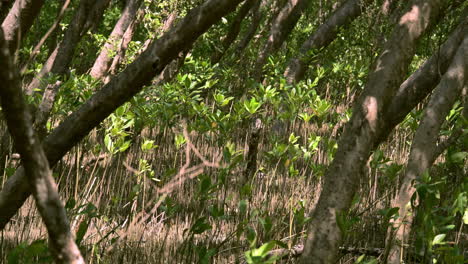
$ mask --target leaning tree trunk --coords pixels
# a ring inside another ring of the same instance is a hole
[[[23,97],[21,86],[21,77],[18,69],[9,51],[8,43],[3,36],[3,30],[0,29],[0,65],[2,69],[0,73],[0,81],[2,85],[0,89],[0,95],[2,110],[5,118],[7,122],[10,133],[15,143],[16,148],[20,155],[24,168],[24,172],[27,176],[27,180],[30,186],[40,214],[47,228],[51,251],[56,263],[61,263],[80,264],[84,262],[71,231],[64,207],[59,197],[57,190],[57,186],[52,176],[48,161],[39,139],[34,132],[32,124],[32,118],[26,102]]]
[[[261,4],[262,1],[256,1],[255,5],[251,8],[251,16],[252,16],[250,25],[246,33],[242,39],[240,40],[235,49],[236,54],[238,55],[242,53],[254,36],[256,32],[257,31],[263,16],[263,14],[260,10]]]
[[[50,36],[48,48],[49,50],[49,57],[53,52],[57,45],[57,37],[61,31],[58,27],[64,16],[66,10],[70,4],[71,0],[60,0],[61,5],[62,7],[58,9],[57,16],[53,24],[34,47],[27,61],[22,64],[20,73],[24,73],[27,69],[28,65],[34,60],[39,53],[41,48]]]
[[[309,5],[311,1],[307,0],[290,0],[283,8],[276,18],[272,24],[270,33],[266,42],[263,48],[260,52],[259,56],[255,64],[254,73],[253,78],[260,82],[263,76],[262,71],[263,67],[267,60],[270,55],[278,50],[292,31],[302,14]]]
[[[263,77],[262,70],[268,56],[279,49],[293,29],[294,28],[303,12],[307,7],[310,2],[306,0],[290,0],[283,8],[272,24],[270,34],[256,62],[253,75],[253,77],[259,82]],[[254,175],[257,169],[257,156],[260,132],[261,123],[260,119],[254,118],[253,120],[254,125],[250,130],[250,136],[248,142],[249,148],[247,154],[247,166],[243,176],[242,182],[245,183],[248,179]],[[256,124],[260,121],[260,125]]]
[[[112,60],[112,56],[109,55],[115,52],[118,48],[123,36],[128,27],[135,21],[137,12],[141,4],[141,0],[128,0],[125,8],[120,18],[116,24],[106,43],[103,48],[90,71],[91,76],[97,79],[101,79],[105,77],[108,73],[111,66]]]
[[[124,34],[123,34],[121,43],[116,54],[112,60],[111,64],[108,71],[108,74],[104,80],[104,83],[108,83],[111,78],[111,77],[117,73],[119,67],[122,63],[125,57],[128,46],[132,39],[136,28],[138,24],[138,19],[135,19],[127,28]]]
[[[365,88],[355,105],[351,119],[347,124],[343,135],[340,140],[337,153],[324,178],[324,186],[310,224],[309,235],[305,247],[304,253],[301,259],[303,263],[335,263],[340,243],[343,235],[338,225],[337,219],[346,213],[350,208],[353,195],[357,190],[363,169],[375,145],[384,123],[383,116],[384,111],[390,104],[392,98],[407,72],[408,66],[414,53],[414,49],[417,41],[427,28],[430,22],[439,12],[441,4],[438,0],[426,1],[417,0],[411,2],[411,9],[402,16],[390,39],[385,45],[384,52],[378,57],[373,70],[370,74]]]
[[[240,31],[241,26],[242,22],[253,7],[255,3],[259,4],[262,0],[246,0],[240,9],[230,27],[226,36],[223,40],[221,49],[215,51],[211,58],[211,64],[215,64],[219,62],[225,54],[228,49],[236,39]]]
[[[289,62],[284,74],[288,83],[296,83],[302,79],[307,69],[310,60],[308,55],[311,51],[320,49],[330,44],[335,39],[340,28],[350,23],[360,15],[370,1],[366,0],[348,0],[325,21],[301,46],[298,57],[292,58]]]
[[[450,111],[454,103],[458,98],[466,79],[468,68],[468,37],[465,37],[456,54],[451,65],[436,88],[426,108],[419,126],[415,134],[406,170],[402,182],[401,188],[392,203],[392,207],[399,207],[398,217],[389,229],[387,236],[387,250],[389,250],[387,260],[389,264],[397,264],[402,263],[403,249],[402,245],[408,238],[411,227],[413,217],[413,213],[411,209],[410,200],[415,191],[414,181],[420,178],[423,173],[429,169],[440,151],[437,151],[437,142],[439,135],[439,131],[447,115]]]
[[[403,121],[407,114],[420,102],[431,93],[434,88],[440,81],[442,73],[446,72],[460,44],[468,33],[468,7],[461,14],[461,20],[459,24],[449,37],[428,60],[423,63],[421,67],[402,83],[395,95],[385,114],[385,123],[374,148],[386,139],[396,125]]]
[[[21,39],[25,36],[32,26],[34,21],[38,15],[45,1],[43,0],[16,0],[9,12],[7,16],[2,23],[2,26],[7,43],[11,54],[14,54],[18,47]]]
[[[215,23],[235,9],[242,0],[208,0],[201,5],[191,10],[182,22],[154,42],[132,63],[128,65],[126,69],[113,78],[77,110],[69,116],[44,140],[43,145],[49,163],[52,167],[60,159],[78,142],[117,108],[129,100],[142,89],[144,85],[148,84],[156,74],[160,73],[169,62],[176,58],[179,52],[192,45],[200,35],[205,32]],[[15,174],[8,179],[0,193],[0,229],[4,228],[11,218],[18,210],[31,193],[25,174],[22,170],[17,170]]]
[[[82,0],[78,9],[70,25],[70,27],[66,32],[62,41],[49,57],[41,70],[33,79],[25,90],[28,95],[31,95],[36,89],[40,89],[44,78],[46,78],[50,73],[61,75],[65,74],[73,57],[75,49],[83,35],[94,23],[102,15],[110,0],[93,1],[91,0]]]

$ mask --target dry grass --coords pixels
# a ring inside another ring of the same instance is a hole
[[[289,177],[282,163],[270,164],[263,154],[272,148],[268,138],[268,128],[263,131],[257,166],[263,168],[261,173],[257,173],[250,181],[252,188],[250,196],[241,195],[240,176],[244,167],[237,167],[230,170],[223,185],[220,168],[204,167],[203,173],[210,176],[212,183],[221,183],[209,197],[202,201],[199,192],[200,178],[187,179],[182,183],[176,184],[170,193],[160,193],[161,187],[170,182],[176,172],[166,173],[172,169],[180,170],[187,163],[184,148],[177,149],[174,143],[174,132],[169,129],[161,130],[144,130],[127,152],[111,156],[101,153],[93,154],[86,150],[98,142],[94,131],[89,137],[67,154],[54,170],[57,176],[63,201],[76,200],[76,207],[90,203],[97,207],[98,216],[92,218],[76,209],[69,212],[72,229],[76,232],[82,222],[89,222],[89,227],[82,243],[83,253],[88,263],[195,263],[199,262],[199,248],[215,249],[215,254],[212,258],[212,263],[239,263],[249,246],[245,233],[239,234],[239,227],[250,227],[256,230],[258,245],[271,240],[279,240],[291,246],[301,242],[305,232],[304,226],[298,226],[293,212],[300,208],[299,203],[304,200],[306,217],[312,211],[320,192],[321,180],[308,163],[320,164],[326,166],[329,162],[326,148],[322,144],[311,162],[297,161],[299,176]],[[361,220],[351,227],[351,231],[344,241],[347,246],[383,248],[386,226],[376,211],[388,207],[398,185],[398,177],[392,181],[384,180],[381,171],[374,169],[369,165],[361,182],[357,200],[350,213]],[[47,235],[30,198],[20,211],[1,234],[0,262],[5,263],[10,250],[21,242],[29,242],[39,239],[46,239]],[[411,141],[411,132],[398,128],[383,148],[384,154],[397,164],[405,164]],[[191,132],[190,138],[197,150],[209,161],[213,161],[223,151],[216,146],[216,138],[212,135],[199,135]],[[301,137],[302,145],[312,131],[326,139],[337,135],[336,129],[297,122],[290,125],[290,131]],[[140,158],[148,161],[160,182],[156,183],[145,176],[137,173]],[[190,235],[189,231],[195,220],[205,216],[212,228],[198,235]],[[153,139],[159,147],[149,153],[140,150],[140,138]],[[247,145],[245,136],[240,131],[233,133],[232,140],[238,149],[245,149]],[[224,217],[211,217],[208,209],[215,205],[224,209]],[[271,218],[271,231],[266,233],[258,219]],[[247,214],[239,212],[239,202],[243,199],[248,201]],[[191,152],[189,168],[201,163],[200,159]],[[341,259],[341,263],[352,263],[356,256],[347,255]],[[134,221],[137,216],[146,216],[145,221]],[[141,186],[139,193],[135,195],[135,185]],[[162,205],[150,212],[157,201]],[[296,263],[293,258],[286,263]],[[157,200],[167,195],[166,200]],[[340,106],[341,112],[347,106]]]

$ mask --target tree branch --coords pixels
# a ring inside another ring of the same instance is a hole
[[[233,10],[243,0],[208,0],[202,5],[191,10],[182,22],[165,34],[159,39],[150,44],[148,48],[132,63],[122,72],[113,78],[76,111],[65,119],[45,140],[43,144],[50,165],[52,166],[78,142],[117,108],[139,92],[157,74],[186,47],[191,46],[196,39],[224,16]],[[0,229],[3,229],[10,219],[22,205],[30,193],[24,173],[18,172],[9,178],[0,193]]]
[[[41,145],[39,138],[35,135],[32,124],[32,118],[22,94],[20,74],[18,70],[14,64],[8,48],[7,43],[3,37],[3,31],[0,29],[0,65],[2,68],[0,75],[0,81],[2,85],[0,89],[0,96],[2,108],[11,135],[15,143],[16,148],[20,155],[24,168],[17,169],[27,175],[27,180],[31,187],[40,214],[47,228],[48,232],[52,255],[54,256],[56,263],[85,263],[74,240],[74,236],[72,235],[66,213],[57,191],[57,187],[55,183],[44,151]]]

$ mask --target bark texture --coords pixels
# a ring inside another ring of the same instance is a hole
[[[59,0],[64,3],[63,4],[57,14],[57,17],[54,23],[39,41],[35,46],[32,51],[28,60],[22,65],[21,69],[21,73],[24,73],[26,70],[31,61],[33,61],[39,53],[40,49],[44,44],[47,39],[51,36],[53,36],[51,40],[49,39],[51,43],[49,47],[50,54],[52,54],[55,49],[56,45],[57,37],[59,34],[57,31],[58,26],[60,23],[64,15],[66,10],[70,4],[71,0]]]
[[[41,102],[38,107],[33,120],[34,128],[40,140],[46,137],[47,131],[46,125],[53,107],[57,93],[62,84],[59,80],[54,84],[49,84],[46,88]]]
[[[112,62],[110,66],[108,71],[108,75],[104,78],[104,83],[105,83],[109,82],[112,76],[116,74],[125,57],[128,46],[132,39],[135,31],[135,29],[138,23],[138,19],[135,19],[128,27],[123,35],[121,43],[116,55],[113,59],[112,57]]]
[[[250,130],[250,137],[248,141],[249,142],[248,147],[248,151],[246,159],[247,163],[242,180],[242,185],[247,183],[254,176],[257,171],[257,162],[258,148],[260,141],[261,132],[264,125],[261,120],[261,119],[257,118],[251,123],[253,123]]]
[[[41,216],[48,230],[50,247],[51,251],[56,263],[85,263],[71,233],[66,213],[57,191],[57,187],[53,179],[49,164],[39,139],[34,133],[31,114],[23,97],[21,86],[21,78],[19,72],[14,63],[6,42],[3,36],[3,32],[0,29],[0,65],[3,69],[0,73],[0,81],[3,85],[0,89],[0,94],[2,109],[11,135],[15,143],[16,148],[20,155],[24,168],[20,168],[19,171],[24,171],[27,176],[26,180],[31,188],[34,197]]]
[[[356,102],[351,119],[347,124],[340,141],[337,153],[332,163],[324,176],[324,185],[316,208],[313,214],[308,237],[303,255],[301,259],[302,263],[334,263],[337,259],[338,248],[342,238],[342,233],[338,225],[337,218],[346,214],[350,207],[353,196],[357,189],[362,174],[362,170],[376,144],[377,135],[381,130],[385,122],[382,118],[384,111],[389,105],[397,89],[402,82],[414,52],[416,42],[427,28],[431,20],[438,15],[441,1],[434,0],[432,1],[412,1],[408,11],[401,17],[382,53],[377,59],[364,90]]]
[[[109,70],[110,74],[106,77],[104,82],[107,83],[110,81],[111,76],[115,75],[118,67],[124,59],[126,51],[131,40],[134,32],[134,30],[137,24],[137,20],[134,20],[132,24],[128,27],[123,37],[121,45],[119,50],[117,54],[113,59],[112,64]],[[153,82],[154,85],[159,85],[163,83],[172,79],[173,75],[177,73],[178,69],[182,66],[184,61],[185,54],[183,58],[180,57],[166,66],[164,70],[159,75],[156,82]],[[169,15],[164,24],[161,28],[160,31],[161,34],[167,32],[173,25],[178,15],[174,12]]]
[[[260,53],[255,65],[254,73],[254,77],[258,82],[262,77],[262,69],[268,58],[272,53],[279,49],[291,32],[297,23],[302,14],[311,2],[307,0],[290,0],[283,8],[275,19],[272,24],[270,33],[266,43]]]
[[[38,15],[45,1],[43,0],[16,0],[14,3],[7,16],[2,22],[2,26],[4,33],[5,40],[7,41],[9,49],[12,55],[19,45],[22,36],[26,35],[32,26],[34,21]]]
[[[402,83],[395,95],[385,114],[385,121],[384,127],[379,135],[376,144],[378,144],[386,139],[394,127],[401,122],[414,107],[432,92],[435,87],[440,81],[442,73],[446,72],[460,44],[465,36],[468,35],[468,8],[466,8],[462,14],[460,23],[445,42],[441,45],[436,53],[423,63],[421,67]]]
[[[402,245],[407,241],[411,227],[413,217],[411,207],[409,203],[412,196],[416,190],[414,186],[414,181],[420,178],[421,175],[431,167],[438,155],[437,142],[439,135],[440,129],[452,107],[460,94],[467,76],[468,68],[468,37],[465,37],[456,54],[452,63],[432,95],[419,126],[414,137],[406,170],[402,182],[401,188],[392,203],[392,207],[399,207],[398,218],[392,224],[387,237],[387,247],[389,251],[387,262],[391,264],[397,264],[402,263],[403,249]]]
[[[263,1],[256,1],[255,5],[252,7],[251,12],[252,17],[251,22],[251,23],[247,32],[238,44],[235,51],[237,54],[241,54],[243,50],[247,47],[249,43],[254,36],[256,31],[257,31],[263,16],[263,14],[260,10],[261,2]]]
[[[240,9],[230,27],[228,33],[222,42],[222,46],[220,50],[215,51],[211,58],[212,65],[218,63],[235,40],[239,34],[242,22],[257,1],[258,4],[262,1],[258,0],[246,0]]]
[[[95,78],[98,79],[104,78],[108,73],[111,66],[113,56],[111,55],[117,51],[120,43],[124,34],[131,24],[135,21],[137,12],[141,4],[142,0],[128,0],[125,8],[120,18],[116,24],[107,41],[95,62],[91,70],[90,75]]]
[[[140,56],[123,71],[113,78],[75,112],[69,116],[44,140],[43,145],[49,164],[52,166],[78,142],[111,113],[141,90],[144,85],[148,84],[155,75],[159,74],[168,63],[177,57],[178,53],[191,46],[196,39],[224,16],[233,11],[242,0],[208,0],[200,6],[193,9],[188,13],[184,20],[160,38],[152,43],[148,47]],[[3,229],[8,222],[21,206],[31,193],[24,174],[19,171],[8,179],[0,193],[0,229]]]
[[[359,16],[360,16],[364,8],[365,8],[369,1],[365,0],[347,0],[341,7],[331,14],[331,15],[301,46],[298,57],[293,58],[289,62],[284,75],[290,84],[300,81],[303,77],[307,69],[309,63],[310,57],[309,55],[311,51],[320,49],[327,46],[335,39],[340,28],[350,23]]]
[[[82,0],[64,36],[64,38],[49,57],[41,70],[34,78],[25,90],[26,94],[30,95],[37,89],[41,89],[41,82],[50,74],[64,75],[67,72],[69,63],[70,63],[73,57],[75,49],[84,33],[92,26],[94,25],[96,20],[99,20],[110,1],[111,0],[101,0],[97,1],[89,0]]]

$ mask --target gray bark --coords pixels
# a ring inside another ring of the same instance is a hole
[[[129,26],[133,23],[136,18],[137,11],[141,4],[141,0],[129,0],[121,16],[110,35],[108,40],[101,51],[92,68],[90,74],[93,77],[97,79],[102,79],[108,74],[113,58],[110,54],[117,52],[120,43],[124,34]]]
[[[62,9],[61,7],[58,12],[57,17],[54,23],[39,41],[35,46],[32,51],[28,60],[22,65],[21,69],[21,73],[24,73],[26,70],[31,61],[33,61],[39,53],[40,49],[44,44],[47,39],[52,35],[52,40],[49,42],[53,42],[49,48],[50,54],[55,50],[56,46],[55,41],[56,43],[57,35],[60,35],[57,31],[58,26],[60,23],[64,15],[66,10],[70,4],[71,0],[61,0],[59,1],[63,1]]]
[[[59,80],[54,84],[49,84],[46,88],[41,102],[38,107],[33,120],[34,128],[40,140],[41,140],[46,136],[47,132],[46,125],[53,107],[57,93],[62,84]]]
[[[427,61],[423,63],[421,67],[402,83],[395,95],[385,114],[385,126],[382,130],[376,143],[377,144],[385,140],[396,125],[403,121],[407,114],[421,101],[430,94],[440,80],[442,75],[448,68],[460,44],[465,36],[468,35],[468,7],[462,13],[461,20],[456,29],[452,32],[447,40]]]
[[[384,47],[384,52],[378,57],[364,90],[355,104],[351,119],[347,124],[340,140],[337,153],[332,163],[324,176],[324,185],[316,208],[312,216],[308,237],[303,255],[301,259],[302,263],[335,263],[343,234],[338,225],[337,217],[344,214],[349,210],[354,193],[357,191],[363,168],[376,144],[377,137],[386,121],[382,118],[385,109],[389,106],[392,98],[407,72],[407,68],[413,56],[416,43],[428,26],[430,21],[438,15],[441,1],[422,1],[418,0],[411,2],[410,10],[402,16],[391,37]]]
[[[7,16],[2,23],[2,27],[4,32],[5,38],[8,44],[11,54],[14,54],[14,52],[18,47],[23,36],[25,36],[32,26],[34,21],[38,15],[44,3],[44,0],[16,0],[9,12]]]
[[[0,65],[2,69],[0,73],[0,81],[3,85],[0,89],[0,96],[2,108],[11,135],[15,143],[16,148],[20,155],[24,168],[18,169],[28,176],[25,177],[30,187],[40,214],[47,228],[50,246],[51,251],[56,263],[68,263],[79,264],[85,263],[75,242],[73,234],[70,232],[70,228],[66,213],[57,191],[57,187],[55,183],[44,151],[41,145],[39,138],[35,135],[32,124],[32,118],[26,102],[23,97],[21,86],[21,78],[18,70],[9,52],[7,41],[4,39],[2,30],[0,30]]]
[[[25,90],[26,94],[31,95],[37,89],[42,90],[41,84],[46,77],[50,74],[62,75],[66,73],[69,65],[73,57],[75,49],[84,33],[92,26],[94,25],[96,20],[102,15],[110,0],[101,0],[97,1],[89,0],[82,0],[78,9],[64,36],[64,38],[47,60],[38,74],[33,79]]]
[[[310,0],[289,0],[275,19],[272,24],[270,33],[266,42],[263,48],[260,53],[255,65],[254,73],[253,77],[259,82],[262,78],[262,71],[263,67],[266,62],[268,57],[274,52],[278,50],[292,31],[301,16],[310,3]]]
[[[49,164],[52,166],[78,142],[117,108],[139,92],[145,84],[149,83],[155,75],[159,74],[169,62],[176,58],[179,52],[192,45],[196,39],[224,16],[233,11],[242,0],[208,0],[201,5],[191,10],[182,21],[159,39],[150,44],[146,50],[132,63],[128,65],[126,69],[113,78],[77,110],[69,116],[44,140],[43,145]],[[3,229],[8,222],[21,206],[31,193],[24,174],[19,169],[13,176],[8,179],[0,193],[0,229]]]
[[[216,50],[212,55],[211,60],[212,64],[215,64],[219,62],[225,54],[228,49],[236,39],[240,31],[241,26],[242,22],[245,18],[251,9],[254,7],[255,3],[260,4],[261,0],[246,0],[240,9],[230,27],[228,33],[222,42],[222,46],[220,50]]]
[[[254,36],[260,24],[263,14],[264,13],[260,12],[261,1],[257,1],[251,10],[251,17],[252,15],[251,23],[247,32],[242,39],[238,44],[235,50],[236,53],[239,54],[246,48],[251,40]]]
[[[387,248],[389,251],[387,261],[391,264],[399,264],[402,260],[401,258],[403,249],[402,245],[408,238],[411,227],[413,217],[411,208],[409,204],[411,198],[415,191],[414,181],[430,168],[440,152],[437,147],[437,141],[439,137],[439,131],[454,103],[459,96],[463,87],[468,71],[468,37],[465,37],[456,54],[452,63],[433,93],[416,132],[414,137],[406,170],[402,180],[402,184],[398,193],[392,203],[392,207],[399,207],[398,217],[392,224],[387,236]]]
[[[127,29],[123,37],[122,41],[121,46],[118,53],[114,58],[111,66],[109,70],[111,75],[107,76],[104,81],[105,83],[109,82],[111,76],[116,74],[117,68],[125,56],[126,51],[133,35],[137,23],[136,19]],[[184,61],[185,57],[183,58],[178,58],[174,61],[169,64],[160,74],[157,81],[152,83],[155,85],[161,84],[173,78],[172,73],[176,74],[180,66],[181,67]],[[172,26],[176,20],[177,16],[174,11],[166,20],[160,31],[161,34],[167,32]],[[176,65],[176,67],[173,66]]]

